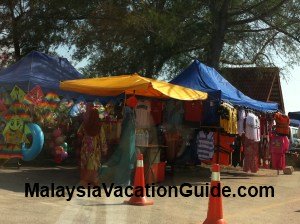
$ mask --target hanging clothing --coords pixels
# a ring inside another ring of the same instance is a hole
[[[285,153],[288,151],[289,147],[289,138],[288,140],[287,136],[281,136],[274,134],[272,134],[270,138],[270,149],[272,157],[272,168],[278,170],[282,170],[284,169],[286,165],[285,158]]]
[[[236,137],[234,143],[232,145],[233,150],[234,150],[232,154],[232,165],[235,167],[240,164],[241,156],[241,139],[238,135],[238,137]]]
[[[166,157],[168,162],[171,163],[173,162],[176,157],[177,154],[179,150],[182,145],[183,142],[181,133],[177,132],[166,132],[165,135],[165,140],[166,144],[168,147],[166,151]]]
[[[238,111],[238,133],[241,137],[244,133],[245,135],[245,123],[246,115],[245,110],[242,109]]]
[[[276,124],[276,133],[279,134],[289,136],[290,132],[289,128],[290,120],[288,116],[286,115],[280,114],[282,113],[277,112],[274,117]]]
[[[98,170],[100,165],[101,157],[101,152],[103,152],[107,151],[107,147],[105,134],[104,129],[102,126],[99,134],[95,136],[91,136],[87,135],[83,128],[83,130],[84,136],[82,141],[81,156],[81,168],[83,168],[89,170]]]
[[[259,151],[260,161],[260,165],[264,167],[265,168],[269,168],[270,160],[270,156],[269,143],[269,139],[266,137],[262,137],[259,145]]]
[[[150,126],[151,124],[151,106],[151,102],[148,100],[138,100],[138,101],[137,105],[135,109],[136,117],[136,128],[146,128]]]
[[[230,134],[238,134],[237,119],[237,110],[229,104],[224,103],[220,106],[219,110],[220,118],[220,125],[224,130],[226,132]]]
[[[263,137],[267,137],[269,133],[268,128],[268,121],[266,116],[264,115],[263,114],[260,118],[260,128],[261,136]]]
[[[170,128],[181,126],[183,122],[183,117],[184,113],[183,102],[175,100],[169,100],[166,105],[166,111],[165,116],[167,124],[170,125]]]
[[[136,162],[135,147],[135,118],[134,113],[132,108],[126,106],[124,110],[124,118],[122,123],[121,134],[119,143],[114,152],[106,164],[109,167],[103,167],[100,171],[104,179],[115,184],[124,185],[129,185],[130,183],[132,171]]]
[[[214,133],[212,132],[205,133],[204,131],[200,131],[197,136],[197,152],[199,160],[203,161],[206,160],[210,160],[213,158],[214,152]]]
[[[203,120],[202,125],[207,126],[219,126],[220,124],[220,117],[218,114],[218,110],[220,105],[220,101],[219,100],[212,97],[213,96],[208,95],[208,99],[204,101],[203,102]]]
[[[187,101],[185,102],[184,103],[184,117],[186,121],[197,122],[199,122],[203,120],[203,106],[202,101]]]
[[[258,117],[254,114],[250,112],[249,112],[246,118],[245,131],[245,135],[247,138],[256,142],[259,142],[260,140],[260,121]]]
[[[246,138],[245,137],[244,144],[244,154],[243,171],[246,172],[252,171],[250,172],[255,173],[257,172],[259,168],[258,166],[259,150],[258,142],[256,142],[253,140]]]
[[[163,119],[162,120],[163,116],[163,102],[154,100],[152,100],[151,103],[151,113],[152,119],[154,124],[157,125],[161,124]]]

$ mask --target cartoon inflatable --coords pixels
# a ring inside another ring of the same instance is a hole
[[[37,156],[41,151],[43,147],[44,141],[44,135],[39,125],[32,123],[28,123],[30,124],[27,124],[32,136],[32,143],[30,148],[26,148],[24,143],[22,146],[22,152],[23,158],[21,158],[25,161],[30,161],[36,158]]]

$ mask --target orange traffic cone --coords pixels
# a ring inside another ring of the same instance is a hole
[[[152,205],[154,204],[153,200],[148,200],[146,196],[145,184],[144,171],[143,160],[143,156],[140,152],[137,157],[137,164],[136,168],[134,184],[133,195],[129,200],[125,201],[124,202],[124,203],[132,205],[140,205],[138,206]],[[141,188],[142,186],[143,191],[142,196],[138,196],[136,195],[137,189],[137,187]]]
[[[203,224],[224,224],[228,223],[223,219],[222,197],[221,192],[217,192],[213,191],[213,197],[211,194],[211,190],[214,186],[214,190],[218,190],[218,185],[220,185],[219,189],[219,191],[221,186],[220,179],[220,168],[219,164],[213,164],[211,169],[212,171],[211,181],[210,192],[208,208],[207,217]],[[219,193],[220,195],[217,194]]]

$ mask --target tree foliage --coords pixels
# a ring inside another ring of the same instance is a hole
[[[0,50],[7,60],[8,61],[17,61],[32,50],[36,50],[48,53],[63,44],[67,43],[69,33],[74,27],[75,22],[88,16],[83,14],[89,9],[84,2],[72,0],[66,1],[50,0],[2,0],[0,3]],[[84,9],[82,14],[83,16],[78,15],[79,9]]]
[[[296,64],[299,56],[300,28],[300,20],[299,16],[300,2],[291,0],[188,0],[106,0],[80,1],[72,0],[66,1],[8,0],[0,4],[0,48],[12,49],[16,59],[32,49],[45,51],[64,44],[75,48],[74,58],[79,61],[88,58],[88,64],[85,68],[85,72],[91,76],[120,74],[137,72],[149,77],[155,77],[163,75],[173,76],[181,69],[196,58],[217,69],[222,66],[235,65],[274,65],[280,60],[289,65]],[[25,9],[20,10],[21,2],[25,5]],[[15,43],[15,39],[19,42],[20,50]]]

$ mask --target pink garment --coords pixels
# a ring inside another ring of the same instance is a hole
[[[278,170],[282,170],[284,169],[286,165],[285,158],[285,153],[288,151],[289,147],[289,139],[285,136],[280,136],[273,134],[270,137],[270,150],[272,157],[272,168]]]
[[[255,173],[257,172],[259,168],[258,166],[259,160],[258,162],[259,156],[259,143],[254,141],[247,138],[245,138],[244,145],[244,159],[243,168],[244,172],[247,172],[252,171],[250,172]]]

